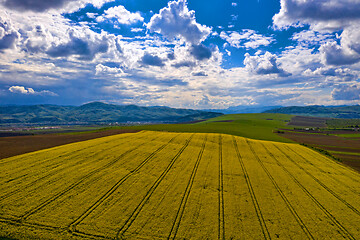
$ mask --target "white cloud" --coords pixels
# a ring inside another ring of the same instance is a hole
[[[49,56],[54,57],[65,57],[76,56],[80,60],[93,60],[97,54],[106,53],[109,48],[109,41],[105,35],[97,34],[91,31],[87,31],[80,33],[73,31],[69,31],[69,40],[63,43],[57,44],[53,44],[46,52]]]
[[[116,74],[120,73],[124,73],[124,72],[121,68],[113,67],[109,67],[101,64],[97,64],[95,68],[96,72],[96,75],[98,75],[106,73]]]
[[[305,30],[298,32],[294,33],[292,37],[290,38],[294,41],[296,41],[300,44],[305,46],[312,45],[317,45],[326,43],[330,39],[332,39],[334,35],[329,33],[322,33],[311,30]]]
[[[92,13],[88,12],[86,13],[87,17],[94,19],[94,17],[95,19],[98,14],[96,13]]]
[[[141,32],[145,30],[142,28],[133,28],[132,27],[131,32]]]
[[[353,85],[341,85],[333,89],[332,94],[332,98],[335,100],[360,100],[360,86],[355,84]]]
[[[322,62],[327,65],[346,65],[353,64],[359,61],[360,61],[360,55],[352,52],[353,51],[349,51],[349,49],[337,44],[334,40],[325,44],[321,46],[319,50],[320,50],[322,57]]]
[[[0,4],[9,9],[21,12],[27,11],[36,12],[45,12],[50,11],[62,13],[69,12],[74,12],[84,7],[88,4],[92,4],[94,7],[99,8],[105,3],[114,0],[50,0],[52,1],[46,0],[35,0],[37,1],[31,0],[0,0]]]
[[[360,21],[360,2],[357,0],[281,0],[281,7],[280,12],[273,16],[274,28],[288,28],[289,26],[293,26],[297,27],[305,24],[309,24],[313,30],[339,30],[347,26],[352,25],[353,21]]]
[[[235,6],[236,8],[237,4],[236,2],[232,2],[231,4],[234,8]]]
[[[206,39],[211,32],[211,28],[200,24],[196,22],[195,13],[193,10],[190,11],[187,6],[187,0],[176,0],[168,3],[168,6],[160,10],[160,12],[152,17],[146,27],[152,32],[156,32],[163,35],[171,40],[175,38],[181,38],[191,43],[196,44],[201,42]]]
[[[5,51],[3,50],[15,48],[17,42],[20,36],[20,35],[17,30],[13,27],[11,22],[10,19],[3,19],[0,15],[0,52]]]
[[[328,65],[348,65],[356,63],[360,61],[360,1],[356,0],[281,0],[281,7],[280,12],[273,17],[274,27],[280,29],[287,28],[291,26],[297,27],[305,25],[309,25],[311,30],[316,31],[337,31],[344,30],[340,36],[340,45],[335,41],[326,41],[326,35],[314,35],[313,32],[302,32],[293,36],[293,38],[308,41],[320,41],[321,45],[320,51],[322,58],[322,63]]]
[[[120,5],[121,6],[112,7],[106,10],[105,10],[104,14],[96,18],[97,22],[102,22],[106,20],[106,19],[113,20],[119,24],[130,25],[140,21],[141,22],[145,21],[144,20],[144,19],[139,12],[133,13],[129,12],[124,6]]]
[[[249,29],[245,29],[240,32],[233,31],[229,31],[227,32],[223,31],[220,33],[220,37],[228,42],[232,47],[239,48],[257,48],[260,46],[267,46],[276,40],[272,37],[267,37],[260,34],[256,33],[256,31]]]
[[[13,93],[25,94],[34,95],[45,95],[56,96],[58,95],[52,92],[47,90],[43,90],[39,92],[37,92],[32,88],[26,88],[22,86],[11,86],[8,90]]]
[[[261,75],[273,74],[277,74],[280,77],[286,77],[291,75],[291,74],[283,70],[279,65],[276,55],[266,52],[265,54],[261,55],[256,55],[252,56],[246,52],[245,56],[244,63],[246,69],[251,72]]]

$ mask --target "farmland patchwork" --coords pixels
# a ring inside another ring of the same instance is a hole
[[[248,139],[231,135],[210,133],[172,133],[143,131],[138,133],[127,133],[70,144],[0,160],[0,236],[24,239],[38,238],[55,239],[242,239],[360,239],[360,174],[303,146],[292,144]]]

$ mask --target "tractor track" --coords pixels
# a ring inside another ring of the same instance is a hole
[[[27,188],[32,186],[40,181],[52,176],[56,175],[58,173],[65,171],[69,169],[85,162],[90,158],[92,158],[110,149],[115,148],[122,145],[124,143],[120,143],[120,144],[103,149],[100,151],[90,155],[85,156],[82,157],[85,158],[81,160],[72,164],[56,170],[57,166],[52,172],[51,170],[45,175],[27,184],[16,189],[1,196],[0,197],[0,201],[1,201]],[[93,163],[93,161],[89,162],[87,162],[83,167],[84,167]],[[40,188],[44,185],[43,184],[39,186],[36,189]],[[99,161],[99,159],[95,159],[94,161]],[[46,184],[48,183],[43,183]]]
[[[148,200],[152,195],[161,182],[165,177],[172,167],[177,159],[178,159],[185,149],[186,149],[194,135],[193,133],[189,139],[188,139],[180,150],[171,160],[167,167],[161,174],[151,187],[147,192],[145,196],[137,206],[131,214],[129,218],[127,219],[123,225],[118,231],[116,235],[116,239],[120,239],[122,238],[124,233],[125,233],[135,220]]]
[[[355,240],[351,233],[349,233],[347,229],[337,220],[310,192],[290,173],[285,167],[278,163],[283,169],[293,180],[306,194],[320,209],[328,218],[331,222],[339,228],[341,232],[340,234],[345,238],[351,239]],[[291,161],[293,162],[293,160],[286,154],[280,149],[276,146],[274,145],[279,151]]]
[[[114,185],[102,196],[76,219],[67,227],[69,231],[75,233],[79,232],[80,231],[76,230],[76,226],[79,224],[98,207],[114,193],[119,187],[121,185],[130,177],[136,173],[147,163],[159,152],[162,150],[172,142],[175,138],[179,136],[180,135],[177,135],[172,138],[166,143],[161,146],[153,152],[147,157],[135,168],[123,177]]]
[[[246,182],[251,198],[257,217],[258,218],[264,239],[271,239],[271,237],[266,225],[261,209],[258,202],[254,191],[248,174],[239,151],[238,147],[237,142],[234,136],[232,136],[233,140],[234,147],[236,151],[237,156],[245,178]]]
[[[19,217],[20,221],[24,221],[25,220],[30,216],[34,214],[46,206],[65,194],[83,182],[91,177],[95,174],[115,164],[126,155],[134,151],[140,147],[141,146],[146,144],[146,142],[143,143],[135,147],[128,150],[120,155],[110,162],[100,167],[93,170],[82,177],[63,190],[54,195],[36,207],[28,211]]]
[[[195,164],[189,180],[184,193],[182,197],[180,205],[177,212],[169,234],[167,239],[175,239],[180,225],[181,221],[186,205],[188,198],[190,194],[193,183],[202,157],[203,153],[204,152],[207,139],[207,135],[206,135],[202,144],[201,149],[198,155],[197,160]]]
[[[218,225],[218,239],[225,239],[225,224],[224,203],[223,184],[223,167],[222,148],[222,137],[220,133],[219,136],[219,178],[218,205],[218,211],[219,217],[218,215],[219,220]]]
[[[293,160],[285,153],[276,146],[275,147],[281,152],[290,159],[290,161],[294,163],[294,164],[308,175],[316,182],[321,186],[328,192],[344,204],[356,214],[360,216],[360,212],[354,207],[343,199],[337,194],[323,183],[313,175]],[[288,148],[301,158],[304,159],[304,157],[294,151],[290,148]]]
[[[257,160],[266,174],[269,178],[275,188],[285,203],[286,206],[293,216],[309,240],[310,239],[314,239],[314,238],[300,217],[287,198],[281,189],[278,185],[273,177],[259,157],[255,152],[253,148],[248,140],[246,140],[247,143],[250,149],[254,156]],[[264,144],[261,145],[265,148]]]

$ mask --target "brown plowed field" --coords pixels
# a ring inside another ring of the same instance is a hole
[[[288,138],[296,142],[301,143],[307,144],[312,146],[326,150],[333,151],[355,153],[360,153],[360,138],[354,139],[350,139],[342,137],[327,135],[314,134],[310,134],[295,132],[288,131],[280,135],[287,138]],[[338,158],[345,164],[359,171],[360,171],[360,157],[356,155],[348,154],[338,154],[332,153],[332,155]]]
[[[32,135],[24,136],[2,137],[0,139],[0,159],[1,159],[17,155],[57,146],[76,142],[88,140],[112,135],[124,133],[139,132],[136,130],[112,129],[114,130],[109,130],[96,132],[76,134],[50,134]]]
[[[303,116],[296,116],[291,119],[291,121],[287,124],[293,126],[312,127],[327,127],[326,122],[326,118],[315,117]]]

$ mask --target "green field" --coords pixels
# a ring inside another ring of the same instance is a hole
[[[290,128],[286,125],[293,116],[284,114],[262,113],[254,114],[235,114],[225,115],[207,120],[203,122],[187,124],[168,124],[146,125],[126,127],[123,128],[130,129],[158,131],[181,132],[215,133],[220,133],[229,134],[237,136],[241,136],[254,139],[275,141],[282,142],[293,142],[286,138],[282,137],[274,132],[279,128]]]
[[[216,133],[174,133],[144,131],[137,133],[130,133],[95,139],[61,146],[0,160],[0,236],[18,239],[330,239],[358,239],[360,235],[360,191],[359,186],[360,174],[305,147],[295,144],[256,140]]]

